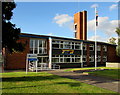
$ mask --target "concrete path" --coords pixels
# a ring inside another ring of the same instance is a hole
[[[120,86],[120,82],[119,81],[106,78],[102,77],[95,76],[81,73],[71,72],[72,71],[68,72],[64,72],[64,70],[57,70],[53,71],[48,71],[48,73],[49,73],[63,77],[77,80],[78,81],[92,85],[102,88],[117,92],[119,92],[120,94],[120,90],[118,89]]]

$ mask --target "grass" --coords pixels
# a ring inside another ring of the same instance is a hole
[[[97,67],[97,69],[109,69],[107,70],[95,71],[91,72],[93,71],[89,72],[86,71],[86,72],[92,75],[101,76],[113,79],[117,79],[118,81],[119,77],[119,74],[120,70],[119,72],[120,68],[104,67]],[[66,71],[73,71],[84,70],[92,70],[96,68],[94,67],[88,67],[90,68],[86,67],[88,68],[76,68],[64,70],[64,71],[68,72]]]
[[[29,72],[26,76],[25,72],[11,72],[7,73],[3,73],[2,76],[3,81],[2,84],[2,90],[3,94],[8,93],[115,93],[117,92],[110,91],[105,89],[99,88],[95,86],[90,85],[83,83],[80,82],[75,80],[64,78],[54,75],[50,74],[46,72],[39,72],[37,73],[33,72]]]
[[[117,79],[118,81],[119,77],[119,74],[120,70],[119,72],[120,68],[119,70],[115,69],[111,69],[113,70],[106,70],[100,71],[88,72],[90,74],[98,76],[101,76],[113,79]]]
[[[71,71],[84,70],[91,70],[96,68],[94,67],[88,67],[90,68],[87,67],[83,68],[75,68],[63,70],[67,72],[67,71]],[[106,67],[95,67],[98,69],[118,69],[118,68]]]

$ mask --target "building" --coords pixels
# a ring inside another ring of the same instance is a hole
[[[52,36],[38,35],[21,33],[19,41],[25,44],[26,44],[26,46],[24,52],[18,52],[11,54],[10,55],[8,51],[7,50],[6,55],[5,69],[25,69],[26,67],[26,62],[27,54],[36,54],[37,58],[37,66],[39,67],[42,63],[46,63],[49,68],[53,68],[51,67],[56,64],[59,65],[60,65],[61,68],[72,67],[79,67],[90,66],[94,66],[95,62],[95,56],[94,58],[95,52],[95,42],[93,41],[88,41],[87,38],[87,12],[85,11],[77,13],[74,15],[75,33],[75,38],[77,39],[58,37]],[[118,61],[120,62],[119,58],[116,55],[116,45],[114,45],[106,43],[101,42],[97,42],[97,66],[100,66],[105,65],[106,62],[114,62]],[[29,62],[33,62],[35,60],[33,60]]]

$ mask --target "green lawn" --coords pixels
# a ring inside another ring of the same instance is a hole
[[[104,67],[97,67],[97,69],[107,69],[109,70],[105,70],[97,71],[98,70],[91,72],[87,72],[87,73],[98,76],[101,76],[113,79],[119,79],[119,76],[120,68]],[[96,68],[94,67],[88,67],[90,68],[86,67],[88,68],[76,68],[64,70],[65,71],[72,71],[85,70],[91,70]]]
[[[95,67],[86,67],[82,68],[75,68],[63,70],[66,71],[71,71],[84,70],[88,70],[95,69]],[[97,67],[97,69],[118,69],[118,68],[106,67]]]
[[[111,70],[106,70],[100,71],[88,72],[90,74],[94,75],[101,76],[113,79],[119,79],[120,78],[119,75],[120,69],[118,70],[113,69]]]
[[[37,73],[33,72],[29,72],[26,76],[25,72],[12,72],[8,73],[3,73],[2,76],[3,80],[2,85],[2,92],[5,93],[116,93],[105,89],[100,88],[77,81],[70,79],[64,78],[54,75],[44,72],[39,72]]]

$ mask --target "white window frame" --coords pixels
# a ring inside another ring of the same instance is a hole
[[[101,45],[97,45],[97,51],[101,51]]]
[[[31,42],[31,40],[33,40],[33,48],[32,48],[33,50],[32,49],[33,53],[32,54],[36,54],[34,51],[35,51],[35,40],[37,40],[37,54],[47,54],[47,43],[45,39],[30,39],[30,42]],[[40,47],[39,47],[39,42],[40,40],[42,41],[42,47],[41,47],[42,53],[39,53],[39,49],[40,49]],[[46,47],[43,47],[43,42],[45,42],[46,43],[46,45],[45,45]],[[44,49],[46,52],[43,52]],[[30,48],[31,49],[31,47]],[[31,43],[30,44],[31,44]],[[29,45],[30,46],[30,45]]]
[[[95,56],[91,55],[89,57],[89,62],[95,62],[94,61],[94,57]],[[91,58],[91,61],[90,60]]]
[[[107,51],[107,46],[105,44],[103,47],[103,51]]]

